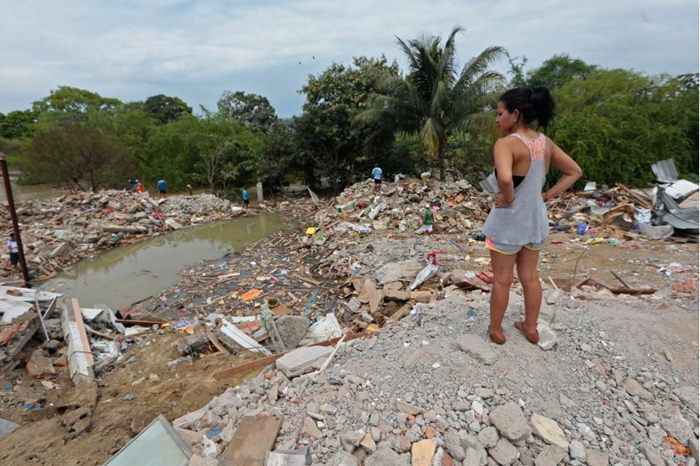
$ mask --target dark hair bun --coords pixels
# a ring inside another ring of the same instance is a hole
[[[532,89],[530,101],[538,122],[541,126],[546,127],[553,116],[554,112],[554,102],[550,93],[546,87],[536,87]]]
[[[554,101],[548,89],[544,87],[529,88],[528,86],[510,89],[501,96],[500,101],[504,103],[509,112],[519,111],[525,124],[529,124],[535,121],[541,126],[546,127],[551,120],[554,114]]]

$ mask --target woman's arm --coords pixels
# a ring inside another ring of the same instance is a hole
[[[567,154],[560,148],[552,142],[552,150],[551,165],[560,171],[562,175],[558,182],[543,194],[544,201],[548,201],[558,196],[570,188],[583,174],[579,165]]]
[[[505,207],[512,203],[514,196],[514,189],[512,173],[513,159],[512,151],[504,139],[499,139],[494,146],[494,163],[497,173],[497,177],[499,188],[499,192],[496,197],[495,205],[500,208]]]

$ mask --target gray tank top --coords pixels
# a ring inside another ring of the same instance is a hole
[[[530,165],[525,178],[514,191],[514,200],[508,208],[492,208],[483,228],[484,234],[496,243],[519,246],[531,243],[541,243],[547,239],[549,227],[546,206],[542,198],[542,192],[547,172],[545,152],[547,138],[541,133],[533,140],[529,140],[519,134],[515,133],[510,136],[518,138],[528,147],[530,154]]]

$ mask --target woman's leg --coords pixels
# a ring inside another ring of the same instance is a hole
[[[492,341],[499,344],[505,343],[505,336],[502,329],[502,323],[505,312],[508,305],[510,287],[513,280],[513,270],[517,255],[507,255],[491,250],[490,249],[491,265],[494,275],[493,285],[491,290],[489,335]]]
[[[533,343],[537,343],[538,339],[537,330],[537,324],[541,306],[542,296],[542,289],[538,270],[539,260],[539,251],[530,249],[525,247],[517,254],[517,274],[523,288],[525,307],[525,318],[522,324],[522,330],[527,338]]]

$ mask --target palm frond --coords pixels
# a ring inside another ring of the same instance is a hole
[[[456,35],[464,30],[462,27],[455,27],[450,34],[440,55],[440,62],[438,66],[441,75],[451,83],[454,82],[456,73],[455,64],[456,51],[455,50],[455,43]]]
[[[506,50],[502,47],[498,46],[493,46],[485,49],[475,57],[473,57],[463,68],[455,87],[461,87],[473,80],[478,76],[486,71],[491,64],[507,54]]]

